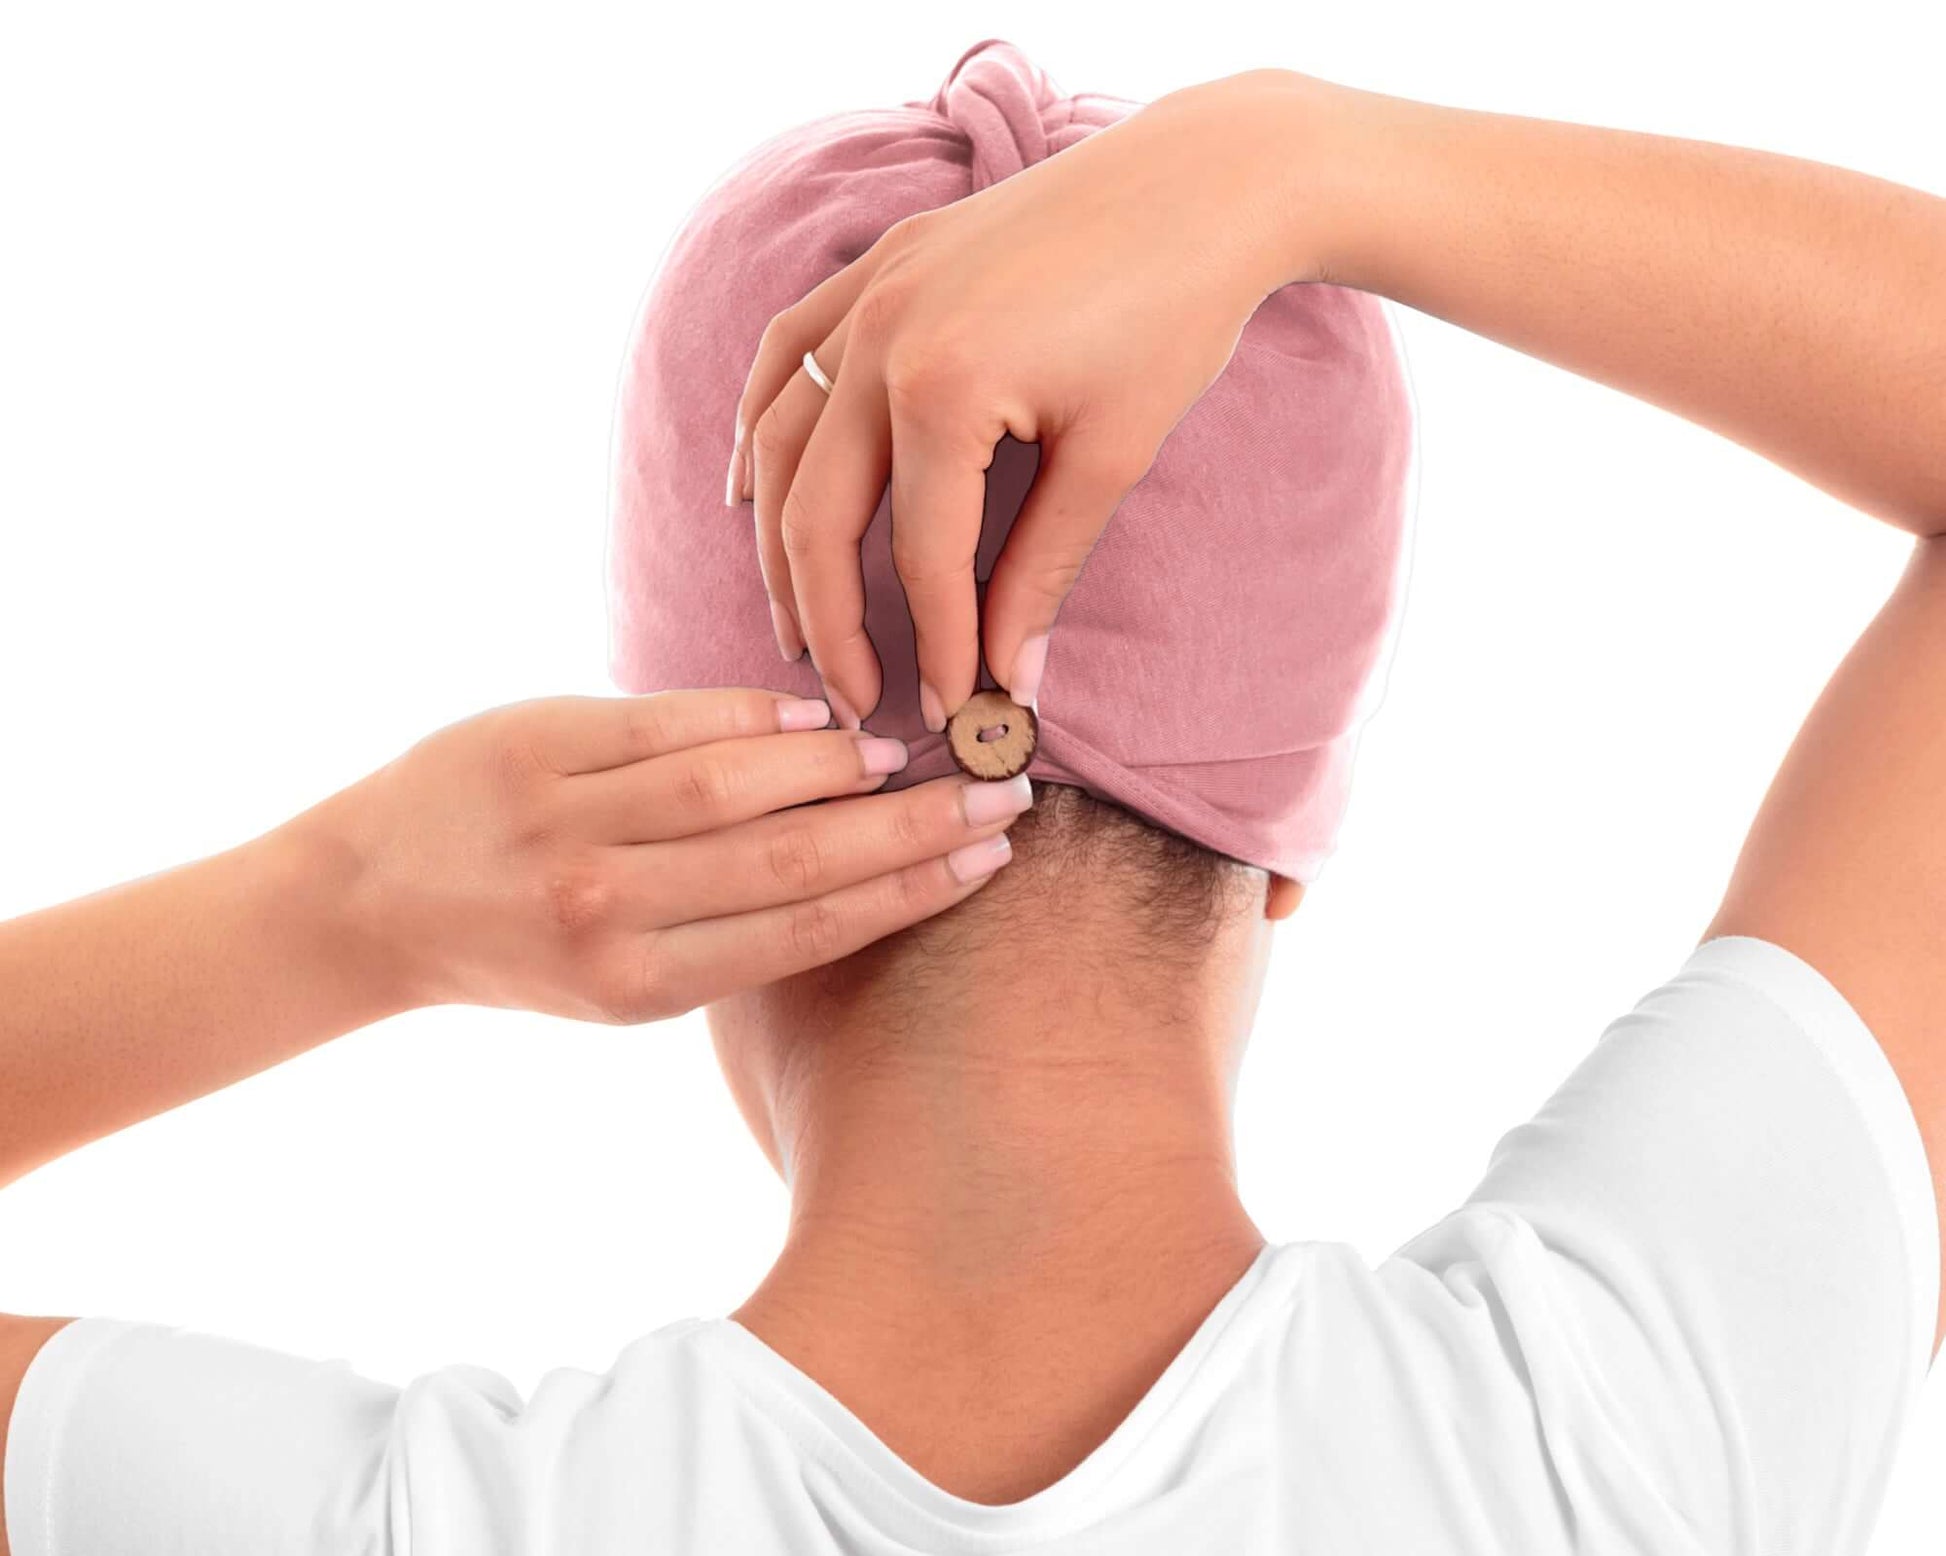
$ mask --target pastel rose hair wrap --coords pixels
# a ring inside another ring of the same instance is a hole
[[[1054,624],[1038,704],[1041,737],[1030,775],[1080,787],[1220,853],[1308,882],[1334,847],[1360,724],[1375,698],[1404,586],[1412,432],[1410,397],[1389,318],[1371,295],[1307,283],[1274,292],[1255,313],[1225,371],[1177,426],[1105,531]],[[683,686],[764,685],[816,698],[822,689],[809,660],[779,662],[748,508],[726,509],[721,497],[736,403],[767,321],[865,251],[899,218],[960,199],[1115,123],[1140,105],[1097,95],[1066,97],[1011,45],[989,41],[967,52],[931,100],[821,119],[766,143],[730,172],[698,206],[667,253],[635,327],[617,415],[609,571],[613,678],[630,694]],[[868,631],[884,667],[883,697],[866,726],[908,741],[912,760],[889,789],[953,772],[945,740],[922,726],[911,620],[891,556],[889,499],[883,499],[862,544]],[[1006,439],[991,466],[976,577],[984,584],[1038,461],[1038,449]]]

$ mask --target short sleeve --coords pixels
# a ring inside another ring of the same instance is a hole
[[[1563,1497],[1625,1520],[1651,1494],[1703,1551],[1838,1556],[1865,1548],[1898,1443],[1927,1371],[1937,1313],[1939,1253],[1934,1193],[1920,1135],[1897,1076],[1864,1023],[1835,987],[1806,962],[1771,942],[1733,935],[1704,942],[1674,976],[1621,1016],[1535,1118],[1501,1139],[1482,1183],[1459,1211],[1402,1248],[1395,1259],[1432,1272],[1465,1302],[1493,1305],[1507,1358],[1533,1396],[1537,1425]]]
[[[400,1390],[355,1374],[346,1363],[313,1361],[192,1331],[106,1318],[82,1318],[55,1332],[28,1366],[10,1420],[3,1487],[13,1556],[127,1556],[179,1550],[206,1556],[322,1556],[326,1552],[381,1556],[407,1548],[391,1539],[387,1447]]]
[[[642,1462],[675,1452],[652,1407],[630,1413],[612,1377],[563,1366],[544,1375],[528,1398],[492,1369],[462,1364],[438,1368],[400,1386],[363,1377],[343,1360],[318,1361],[192,1330],[94,1316],[72,1322],[49,1338],[25,1373],[10,1421],[5,1464],[5,1506],[13,1556],[157,1556],[163,1552],[234,1556],[522,1556],[540,1549],[593,1549],[578,1521],[618,1509],[617,1495],[643,1482]]]

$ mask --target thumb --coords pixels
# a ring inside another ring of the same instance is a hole
[[[1073,432],[1043,444],[1039,469],[991,572],[984,601],[985,654],[990,670],[1016,703],[1030,707],[1037,699],[1051,631],[1058,611],[1078,579],[1089,554],[1124,497],[1145,473],[1154,455],[1098,435]]]

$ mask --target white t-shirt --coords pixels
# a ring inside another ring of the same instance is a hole
[[[603,1376],[558,1369],[526,1399],[490,1370],[449,1366],[399,1388],[323,1363],[172,1328],[91,1317],[60,1330],[27,1371],[4,1464],[7,1520],[16,1556],[339,1556],[649,1556],[653,1553],[997,1553],[1538,1553],[1564,1551],[1844,1556],[1865,1544],[1901,1428],[1927,1369],[1936,1304],[1938,1229],[1922,1143],[1898,1081],[1861,1020],[1823,976],[1775,944],[1730,936],[1711,941],[1621,1018],[1534,1120],[1505,1136],[1471,1199],[1375,1268],[1345,1246],[1298,1243],[1266,1249],[1131,1416],[1069,1476],[1021,1503],[983,1507],[942,1492],[902,1463],[836,1400],[730,1319],[688,1320],[635,1341]]]

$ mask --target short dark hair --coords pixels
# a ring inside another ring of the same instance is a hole
[[[956,907],[909,927],[845,959],[856,969],[895,979],[904,993],[923,1001],[954,964],[987,951],[1019,944],[1023,936],[1062,934],[1062,915],[1074,902],[1072,882],[1085,878],[1092,898],[1105,898],[1129,925],[1126,937],[1104,952],[1163,990],[1206,957],[1220,925],[1261,898],[1265,871],[1221,854],[1073,785],[1034,781],[1035,804],[1008,828],[1015,857],[993,882]]]
[[[1017,860],[1029,863],[1041,858],[1063,871],[1086,867],[1114,876],[1127,888],[1138,926],[1161,943],[1206,950],[1217,925],[1243,894],[1259,887],[1265,873],[1073,785],[1035,781],[1035,804],[1008,829]]]

